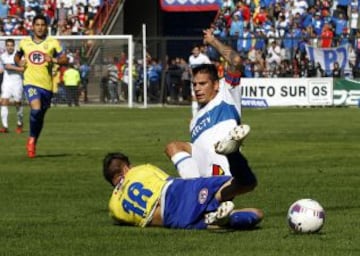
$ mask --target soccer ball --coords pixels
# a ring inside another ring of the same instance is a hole
[[[314,233],[319,231],[323,227],[325,218],[325,212],[322,206],[316,201],[312,199],[300,199],[292,204],[289,209],[287,216],[288,224],[291,230],[298,233]]]

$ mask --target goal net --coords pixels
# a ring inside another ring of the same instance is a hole
[[[127,71],[135,69],[134,62],[129,60],[134,60],[134,53],[135,53],[132,35],[107,35],[79,36],[76,35],[72,36],[53,36],[59,40],[67,54],[69,60],[78,70],[83,63],[89,65],[90,71],[88,72],[86,88],[83,88],[83,82],[79,89],[81,93],[80,98],[80,103],[85,100],[85,95],[88,103],[127,104],[129,107],[133,107],[133,100],[137,91],[134,77]],[[116,87],[109,91],[109,74],[108,70],[111,64],[116,64],[121,73]],[[54,79],[54,84],[56,95],[55,97],[59,104],[63,103],[61,72],[66,68],[63,67],[59,69],[59,79]],[[15,40],[17,50],[18,44],[23,37],[15,36],[0,37],[0,53],[5,52],[5,40],[11,38]],[[138,53],[140,59],[142,58],[141,53]]]

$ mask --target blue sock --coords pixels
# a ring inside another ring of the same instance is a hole
[[[43,111],[39,109],[31,109],[30,114],[30,137],[33,137],[37,139],[39,136],[43,126],[44,115],[44,111]]]
[[[252,212],[240,211],[236,212],[235,212],[230,215],[230,227],[236,229],[243,229],[243,230],[247,229],[251,229],[255,227],[260,221],[261,220],[256,213]]]

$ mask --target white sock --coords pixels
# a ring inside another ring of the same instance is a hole
[[[4,128],[8,128],[8,107],[6,106],[1,106],[1,115],[2,125]]]
[[[23,125],[23,106],[18,106],[16,107],[17,113],[17,125]]]
[[[190,154],[186,152],[179,152],[172,156],[171,160],[174,164],[179,173],[179,175],[183,178],[191,178],[200,177],[200,172],[199,172],[197,164]]]
[[[192,101],[192,115],[193,117],[197,114],[198,110],[198,105],[197,101]]]

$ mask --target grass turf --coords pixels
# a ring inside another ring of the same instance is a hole
[[[294,108],[244,109],[244,122],[251,125],[252,130],[243,150],[258,177],[259,184],[256,190],[235,200],[238,207],[262,207],[266,215],[259,229],[253,231],[231,232],[172,230],[161,228],[120,227],[112,224],[107,212],[107,203],[112,189],[103,179],[101,171],[101,161],[106,152],[122,150],[130,155],[134,164],[150,162],[176,175],[174,168],[163,152],[165,144],[172,139],[187,140],[190,108],[171,108],[130,109],[115,107],[83,107],[77,108],[57,107],[51,109],[47,115],[43,132],[38,144],[38,158],[27,159],[25,149],[27,132],[19,135],[14,132],[0,135],[0,255],[199,255],[358,255],[360,251],[359,219],[360,213],[359,187],[360,181],[359,169],[360,163],[360,110],[355,108]],[[291,203],[300,198],[314,198],[324,206],[326,213],[326,222],[320,233],[311,235],[295,235],[289,232],[286,222],[286,212]],[[10,108],[10,128],[14,130],[14,109]]]

